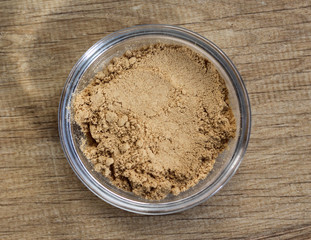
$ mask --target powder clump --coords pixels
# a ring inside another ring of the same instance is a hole
[[[95,75],[87,87],[77,94],[73,101],[74,119],[84,133],[86,141],[82,141],[81,149],[87,158],[93,163],[95,171],[100,172],[116,186],[122,189],[148,199],[157,200],[164,198],[170,193],[176,195],[190,188],[206,177],[213,167],[216,158],[226,147],[230,139],[235,136],[236,128],[235,118],[229,105],[227,88],[223,79],[214,66],[206,59],[186,47],[175,45],[156,44],[135,50],[127,50],[123,56],[112,59],[108,66]]]

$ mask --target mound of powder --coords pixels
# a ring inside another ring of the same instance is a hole
[[[125,52],[123,56],[114,59],[101,72],[97,73],[88,86],[76,95],[73,102],[74,120],[81,128],[86,140],[81,141],[81,148],[86,157],[94,164],[94,169],[104,175],[117,187],[148,199],[157,200],[164,198],[171,193],[175,195],[190,188],[206,177],[212,168],[216,158],[225,148],[229,140],[235,136],[236,128],[235,120],[228,101],[228,92],[224,80],[210,62],[193,51],[183,46],[156,44],[132,51]]]

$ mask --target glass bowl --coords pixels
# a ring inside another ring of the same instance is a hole
[[[81,181],[96,195],[108,203],[117,207],[128,211],[142,214],[155,215],[167,214],[182,211],[199,204],[206,200],[220,190],[233,175],[236,171],[241,162],[249,141],[251,122],[251,113],[248,95],[240,75],[235,67],[229,59],[215,44],[196,33],[180,27],[165,25],[141,25],[121,30],[106,36],[94,45],[80,58],[71,71],[65,84],[60,101],[58,118],[59,124],[59,133],[62,146],[68,162]],[[113,57],[122,55],[127,49],[136,49],[141,46],[158,42],[165,43],[171,43],[186,46],[196,52],[209,59],[216,67],[225,80],[229,93],[230,104],[236,119],[237,127],[236,137],[229,142],[229,146],[217,158],[213,169],[206,178],[193,187],[177,196],[170,195],[164,199],[159,201],[146,200],[137,196],[132,193],[121,190],[112,185],[109,180],[93,170],[92,166],[79,149],[80,130],[73,121],[71,103],[74,94],[84,88],[95,74],[108,64]]]

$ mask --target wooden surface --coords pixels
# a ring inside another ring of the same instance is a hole
[[[0,2],[0,204],[0,239],[299,239],[311,239],[311,41],[311,1],[236,1],[180,1],[176,0],[156,1],[36,1],[4,1]],[[92,194],[76,177],[65,158],[60,145],[57,126],[57,112],[60,95],[67,76],[75,63],[86,50],[107,34],[129,26],[150,23],[165,23],[184,27],[199,33],[216,43],[231,59],[240,71],[248,90],[252,106],[252,134],[247,153],[237,173],[223,189],[208,201],[188,211],[168,216],[141,216],[123,211],[109,205]]]

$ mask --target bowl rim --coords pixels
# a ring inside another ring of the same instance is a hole
[[[249,97],[243,81],[238,71],[232,62],[222,50],[212,42],[199,34],[184,28],[170,25],[160,24],[147,24],[145,25],[139,25],[119,30],[104,37],[87,50],[77,62],[72,69],[65,83],[61,96],[58,111],[58,127],[61,144],[66,157],[72,169],[83,184],[91,191],[101,199],[114,206],[124,210],[136,213],[150,215],[163,215],[183,211],[199,204],[206,200],[218,192],[231,178],[235,173],[239,166],[242,160],[249,142],[251,127],[251,111]],[[113,45],[132,37],[151,34],[164,35],[180,38],[184,38],[192,42],[201,47],[214,57],[225,69],[237,94],[241,116],[240,129],[240,133],[233,156],[223,171],[211,185],[199,192],[187,198],[167,203],[149,203],[130,200],[112,192],[106,188],[90,175],[86,168],[78,156],[73,143],[70,125],[70,117],[68,107],[71,99],[70,92],[77,85],[80,78],[89,65],[100,55],[99,49],[108,48]]]

